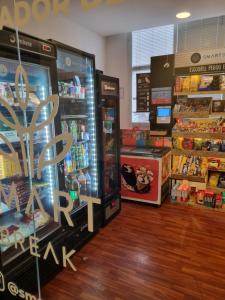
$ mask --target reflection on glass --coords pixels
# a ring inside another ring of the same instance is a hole
[[[54,189],[58,186],[57,177],[57,171],[55,166],[48,166],[42,170],[40,179],[37,178],[37,169],[40,155],[44,147],[54,136],[54,125],[51,124],[38,131],[35,131],[33,137],[24,134],[22,142],[27,143],[25,153],[22,150],[22,144],[18,137],[18,132],[10,127],[2,120],[0,123],[0,134],[4,136],[11,144],[14,149],[17,153],[22,169],[22,176],[17,175],[15,164],[5,156],[0,155],[0,184],[2,189],[0,196],[0,227],[5,229],[7,233],[7,238],[0,237],[0,244],[1,248],[3,265],[14,259],[17,255],[21,254],[21,247],[15,248],[15,241],[24,239],[24,246],[25,250],[29,246],[27,238],[34,233],[41,240],[60,226],[53,222],[53,215]],[[29,99],[27,107],[23,112],[19,104],[16,93],[15,76],[18,65],[16,61],[5,59],[0,59],[0,97],[9,104],[14,111],[19,122],[26,128],[30,126],[34,113],[40,103],[50,95],[51,89],[49,75],[49,68],[32,64],[24,63],[23,66],[27,74],[30,88]],[[34,196],[34,203],[27,215],[25,212],[32,189],[36,190],[46,214],[40,210]],[[36,122],[36,125],[48,120],[53,105],[49,102],[41,111]],[[3,101],[0,102],[0,111],[3,116],[12,123],[13,121],[9,111]],[[21,97],[25,94],[29,87],[23,82],[19,81],[19,92]],[[45,154],[45,160],[51,160],[55,155],[55,148],[49,148]],[[7,201],[14,184],[16,192],[9,208]],[[10,150],[3,139],[0,139],[0,149],[10,153]],[[18,212],[16,208],[16,197],[18,197],[20,211]],[[30,164],[32,164],[34,172],[34,177],[31,173]],[[27,173],[24,166],[29,165],[29,172]],[[32,148],[33,159],[30,158]],[[33,148],[30,146],[33,142]]]
[[[117,187],[117,174],[116,169],[117,171],[116,165],[117,161],[116,156],[116,127],[115,120],[116,116],[115,115],[116,113],[115,108],[113,103],[114,102],[109,100],[107,103],[107,106],[102,108],[103,131],[103,157],[105,174],[104,178],[105,196],[108,196],[114,193],[114,192]]]
[[[74,211],[87,204],[79,198],[79,194],[97,196],[98,186],[97,161],[96,144],[95,111],[94,77],[93,59],[89,58],[84,55],[77,54],[63,49],[58,49],[58,58],[57,65],[58,71],[60,103],[61,122],[62,132],[71,132],[73,139],[73,143],[70,151],[64,159],[65,184],[66,188],[74,202]]]

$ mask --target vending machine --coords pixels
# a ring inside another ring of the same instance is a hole
[[[54,195],[54,190],[63,189],[60,185],[60,175],[55,165],[49,164],[62,149],[62,143],[49,145],[60,132],[59,121],[59,115],[52,110],[56,107],[57,97],[51,97],[58,92],[56,81],[56,47],[50,43],[19,32],[20,55],[18,55],[17,38],[15,31],[5,27],[0,33],[0,185],[1,189],[0,196],[0,231],[4,230],[5,234],[0,236],[0,269],[6,282],[13,281],[26,291],[32,290],[37,291],[39,284],[52,277],[53,273],[59,270],[58,266],[50,260],[45,261],[39,260],[40,278],[37,278],[37,262],[34,256],[30,256],[29,238],[34,235],[38,242],[40,256],[50,240],[56,252],[62,247],[64,233],[60,222],[54,222],[54,214],[53,207],[56,200],[58,201]],[[15,246],[15,236],[23,240],[23,249]],[[35,201],[30,204],[30,197],[34,192],[39,204]],[[12,190],[14,194],[10,201]],[[11,299],[8,294],[5,299]],[[22,75],[23,80],[19,81]],[[26,101],[23,101],[25,95]],[[46,164],[44,168],[42,163]]]
[[[71,235],[68,243],[73,247],[78,248],[89,238],[94,235],[88,231],[87,202],[83,200],[84,196],[99,197],[98,153],[96,127],[96,108],[95,85],[95,56],[55,41],[51,41],[57,46],[57,63],[58,85],[60,104],[59,103],[61,129],[63,133],[70,132],[73,138],[71,150],[67,153],[62,166],[64,174],[64,190],[69,193],[74,205],[71,215],[75,225],[74,229],[66,228]],[[100,212],[95,204],[94,211],[94,233],[100,228]]]
[[[111,77],[98,73],[97,76],[98,106],[98,134],[100,141],[100,150],[101,148],[100,157],[102,199],[102,205],[103,225],[105,224],[117,214],[118,214],[121,208],[120,191],[120,170],[119,172],[120,164],[120,125],[119,102],[119,79]]]

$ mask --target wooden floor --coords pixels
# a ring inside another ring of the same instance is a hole
[[[74,273],[69,270],[65,270],[43,289],[43,300],[140,300],[144,299],[161,300],[225,300],[225,213],[202,210],[186,207],[176,206],[166,203],[159,209],[132,203],[124,203],[121,214],[80,251],[79,255],[88,256],[89,260],[85,263],[75,257],[74,261],[78,268],[78,272]]]

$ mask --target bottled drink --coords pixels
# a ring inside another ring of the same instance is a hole
[[[64,168],[65,174],[68,174],[72,172],[72,162],[71,153],[67,153],[66,157],[65,155],[64,164]]]
[[[73,139],[74,142],[77,143],[77,125],[76,121],[72,121],[70,125],[70,129]]]
[[[88,170],[87,170],[85,175],[86,179],[86,188],[89,193],[91,192],[91,177],[88,172]]]
[[[63,121],[62,124],[62,131],[63,133],[67,133],[69,130],[68,125],[66,121]]]
[[[73,83],[73,81],[71,81],[69,87],[69,94],[72,98],[72,95],[74,98],[75,94],[75,87]]]
[[[77,179],[76,175],[73,175],[71,178],[71,183],[69,189],[69,194],[71,198],[72,202],[73,200],[74,206],[75,208],[79,207],[80,203],[79,195],[80,191],[80,185]]]
[[[80,184],[81,188],[81,192],[85,192],[87,188],[86,183],[87,185],[86,178],[86,177],[82,171],[80,171],[80,173],[78,177],[78,181]]]

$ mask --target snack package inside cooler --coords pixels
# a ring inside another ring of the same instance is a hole
[[[81,78],[78,77],[80,76],[75,75],[73,78],[73,80],[63,81],[59,81],[58,85],[59,87],[59,92],[60,96],[65,97],[72,97],[83,100],[85,99],[85,95],[86,91],[85,92],[85,87],[82,86]]]

